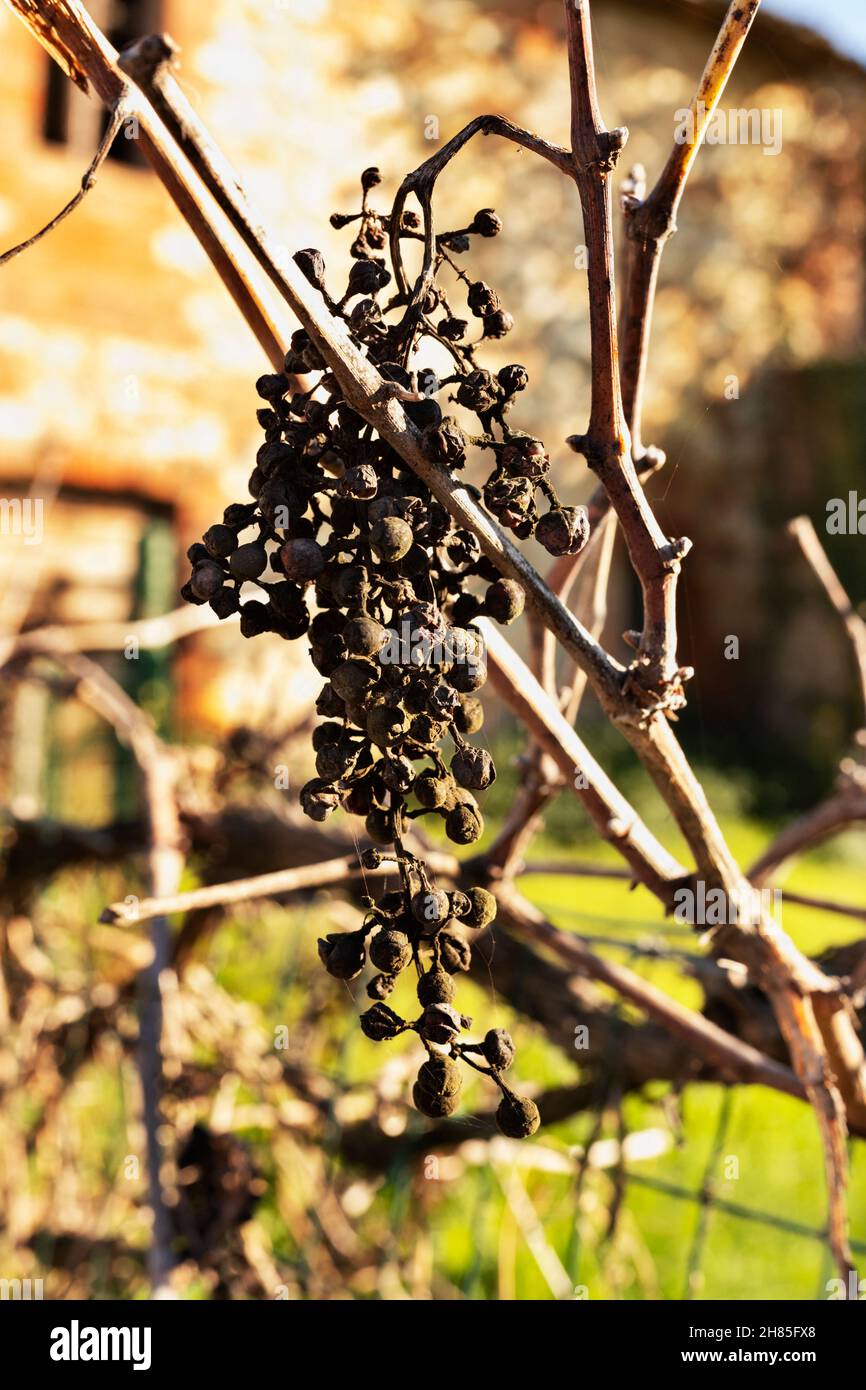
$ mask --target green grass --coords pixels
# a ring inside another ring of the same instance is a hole
[[[815,1230],[824,1222],[823,1160],[814,1117],[804,1104],[763,1088],[740,1087],[733,1093],[726,1131],[709,1161],[725,1091],[717,1085],[690,1085],[683,1091],[680,1134],[655,1158],[632,1160],[616,1234],[605,1241],[605,1215],[616,1177],[609,1170],[592,1170],[578,1198],[573,1171],[515,1170],[536,1213],[550,1257],[579,1294],[594,1299],[659,1297],[679,1300],[687,1292],[690,1254],[702,1211],[701,1204],[656,1190],[654,1181],[696,1194],[706,1185],[719,1200]],[[497,1162],[474,1164],[420,1187],[402,1167],[390,1172],[374,1203],[399,1249],[402,1231],[425,1225],[432,1240],[435,1277],[454,1297],[550,1299],[553,1293],[502,1192],[509,1175]],[[727,1213],[710,1205],[690,1293],[698,1299],[811,1299],[826,1296],[826,1281],[834,1274],[821,1241]],[[253,922],[223,934],[210,953],[222,983],[291,1027],[293,1010],[306,1008],[312,956],[325,905],[313,904],[288,916],[270,910],[255,915],[255,952],[237,946]],[[693,936],[664,915],[649,894],[616,880],[533,874],[523,877],[520,888],[563,929],[629,944],[647,936],[690,951],[701,949]],[[518,1048],[517,1075],[538,1090],[577,1079],[577,1062],[549,1044],[540,1030],[513,1015],[489,990],[465,983],[461,988],[463,1007],[478,1020],[513,1027]],[[320,1064],[351,1082],[375,1076],[382,1064],[382,1050],[359,1035],[342,990],[322,989]],[[862,901],[863,851],[853,836],[811,854],[785,882],[802,893]],[[813,953],[863,934],[853,919],[785,904],[782,923],[803,950]],[[595,948],[624,961],[693,1008],[700,1003],[700,989],[669,962],[632,958],[615,944]],[[562,1167],[588,1138],[590,1118],[580,1115],[547,1130],[533,1143]],[[629,1131],[671,1133],[662,1085],[653,1095],[628,1097],[624,1111]],[[532,857],[618,862],[612,849],[588,842],[577,824],[571,847],[552,838],[538,840]],[[727,819],[724,827],[735,854],[746,864],[760,852],[772,830],[742,816]],[[854,1142],[851,1192],[852,1236],[866,1244],[866,1160],[861,1142]],[[483,1080],[466,1086],[466,1108],[489,1101]],[[400,1039],[395,1050],[413,1045]]]

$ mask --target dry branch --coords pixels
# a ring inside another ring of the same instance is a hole
[[[685,539],[668,542],[660,531],[635,472],[621,390],[616,330],[610,173],[628,134],[623,130],[608,132],[601,118],[596,89],[588,0],[565,0],[572,99],[572,148],[587,240],[592,368],[592,397],[588,433],[570,441],[598,475],[617,514],[644,598],[644,617],[637,658],[625,689],[641,695],[654,714],[641,739],[626,731],[674,812],[702,868],[701,858],[715,838],[713,870],[728,877],[727,893],[742,891],[736,884],[742,877],[712,819],[703,792],[657,711],[673,711],[684,702],[683,683],[690,673],[676,661],[676,581],[680,562],[691,544]],[[845,1105],[860,1108],[866,1098],[866,1067],[861,1046],[844,1005],[813,1011],[810,995],[833,990],[829,981],[815,979],[814,969],[800,958],[772,921],[763,920],[755,933],[760,945],[755,974],[770,994],[797,1073],[816,1109],[824,1145],[830,1208],[830,1241],[839,1270],[847,1274],[851,1262],[843,1221],[847,1167],[844,1145]],[[725,56],[737,47],[730,33],[714,48],[700,87],[709,96],[726,81],[730,65]],[[754,16],[758,0],[729,13],[740,22]],[[680,192],[690,160],[684,155],[681,165],[675,153],[671,169],[681,168]],[[736,945],[739,960],[746,954],[740,932]]]
[[[543,814],[552,799],[568,784],[580,793],[584,785],[584,777],[564,777],[554,757],[531,739],[524,760],[524,772],[518,794],[495,842],[488,853],[488,862],[497,864],[505,877],[519,872],[524,852],[543,823]],[[606,618],[607,596],[616,530],[614,515],[608,510],[591,536],[591,543],[575,557],[562,557],[570,562],[562,577],[562,587],[554,590],[565,603],[572,584],[579,574],[582,582],[574,609],[596,640],[601,638]],[[570,685],[559,695],[556,674],[556,644],[550,631],[535,620],[530,625],[532,673],[548,698],[557,700],[567,724],[574,727],[586,689],[586,673],[574,665]],[[503,687],[505,701],[514,708],[509,690]]]
[[[571,0],[566,5],[569,69],[571,82],[573,173],[581,200],[587,249],[592,377],[590,419],[586,434],[572,436],[569,443],[584,456],[602,484],[617,515],[643,595],[644,620],[637,660],[628,687],[651,708],[674,710],[684,703],[681,683],[687,674],[676,665],[675,583],[680,561],[691,543],[684,539],[672,542],[662,532],[647,501],[632,461],[628,426],[621,396],[615,308],[613,227],[610,176],[629,133],[623,128],[608,132],[600,115],[596,87],[588,2]]]
[[[845,789],[804,814],[782,830],[748,870],[748,877],[754,885],[761,887],[788,862],[832,836],[849,828],[859,821],[866,821],[866,791],[859,793],[852,789]]]
[[[685,870],[659,843],[608,777],[566,719],[552,703],[525,665],[495,627],[486,620],[481,620],[487,644],[488,662],[492,683],[538,744],[547,752],[574,793],[579,796],[603,838],[614,844],[632,868],[636,878],[647,885],[665,904],[670,904],[674,882],[682,878]]]
[[[272,898],[310,889],[336,885],[356,876],[364,879],[386,876],[394,872],[393,864],[385,863],[375,870],[363,869],[355,854],[316,862],[304,866],[211,885],[177,894],[111,903],[103,911],[99,920],[106,923],[123,922],[131,924],[181,913],[215,907],[223,907],[264,897]],[[459,863],[453,856],[425,851],[425,859],[434,874],[453,880],[459,876]]]
[[[790,1069],[772,1061],[701,1016],[670,999],[665,993],[625,967],[596,955],[574,934],[560,931],[551,924],[540,911],[504,884],[497,893],[504,922],[512,926],[522,935],[551,951],[560,961],[612,988],[693,1048],[706,1062],[724,1071],[729,1068],[733,1077],[758,1081],[802,1098],[805,1088]]]
[[[0,667],[19,657],[77,652],[120,652],[133,640],[142,649],[155,650],[171,645],[188,636],[220,626],[220,621],[209,607],[185,606],[152,618],[132,621],[128,623],[103,621],[77,624],[46,626],[29,630],[14,638],[0,638]]]
[[[177,764],[174,756],[156,735],[151,723],[113,679],[99,665],[77,652],[56,652],[52,658],[71,676],[81,699],[112,726],[120,740],[130,747],[140,770],[149,835],[148,856],[150,885],[155,896],[175,892],[183,867],[183,842],[176,797]],[[160,1107],[162,1090],[162,980],[171,963],[171,942],[167,918],[163,915],[153,917],[150,935],[152,958],[139,977],[139,1072],[142,1090],[142,1115],[146,1138],[148,1191],[153,1224],[148,1263],[154,1294],[163,1289],[174,1261],[171,1247],[172,1219],[160,1179],[164,1155]]]
[[[751,867],[748,876],[758,886],[783,865],[830,837],[866,819],[866,765],[862,751],[858,757],[848,757],[841,762],[835,793],[784,828]],[[866,714],[866,622],[857,611],[832,567],[810,520],[803,516],[790,520],[788,528],[844,625],[852,647],[864,709]],[[861,751],[866,747],[866,729],[855,734],[855,743]]]
[[[557,929],[515,891],[503,883],[497,890],[503,927],[536,942],[571,970],[607,985],[691,1047],[693,1054],[724,1077],[764,1084],[802,1098],[805,1093],[792,1072],[694,1012],[679,1005],[628,968],[609,961],[592,952],[578,936]],[[139,921],[204,907],[223,907],[264,896],[272,897],[339,883],[358,870],[350,857],[319,861],[303,867],[212,886],[182,894],[126,904],[115,903],[102,914],[102,921]],[[449,855],[426,855],[431,871],[459,882],[461,865]]]
[[[844,624],[851,643],[856,665],[864,711],[866,717],[866,621],[856,610],[828,559],[812,524],[808,517],[802,516],[789,521],[788,531],[797,542],[805,558],[821,584],[828,598]]]
[[[689,173],[759,7],[760,0],[732,0],[689,108],[690,121],[683,131],[684,138],[676,140],[666,164],[648,198],[638,180],[632,182],[622,197],[629,241],[628,274],[622,312],[622,347],[621,378],[624,407],[635,459],[640,459],[646,451],[642,442],[642,404],[656,286],[660,262],[665,243],[676,230],[676,216]]]

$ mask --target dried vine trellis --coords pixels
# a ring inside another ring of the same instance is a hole
[[[550,535],[565,538],[546,582],[447,466],[452,436],[434,450],[411,416],[418,384],[388,375],[317,284],[318,267],[283,262],[246,200],[239,181],[180,92],[170,70],[171,45],[154,35],[118,57],[77,0],[6,0],[79,86],[139,123],[144,151],[210,257],[278,373],[285,369],[285,353],[267,308],[222,227],[223,216],[303,326],[291,370],[321,362],[347,410],[410,470],[459,531],[473,537],[485,564],[525,594],[533,637],[533,671],[527,669],[505,639],[481,619],[489,670],[497,688],[526,725],[534,750],[523,796],[490,852],[461,865],[440,863],[438,872],[456,882],[449,912],[475,889],[494,896],[501,914],[516,930],[632,998],[661,1025],[733,1077],[759,1078],[811,1101],[821,1129],[829,1197],[828,1238],[841,1273],[852,1267],[846,1232],[846,1133],[866,1133],[866,1071],[850,984],[802,955],[771,917],[744,918],[711,932],[714,957],[738,963],[771,1002],[794,1072],[703,1019],[698,1019],[553,927],[518,894],[512,879],[529,835],[560,777],[579,795],[600,834],[619,849],[631,876],[670,908],[675,889],[700,879],[733,902],[750,902],[749,887],[814,839],[865,816],[862,749],[843,766],[838,798],[779,838],[747,876],[737,864],[671,726],[691,673],[677,657],[676,584],[690,541],[663,535],[641,482],[664,462],[661,452],[642,441],[642,397],[658,268],[696,152],[760,5],[758,0],[731,4],[692,101],[690,139],[677,145],[649,194],[635,170],[624,187],[624,278],[618,325],[614,261],[613,174],[628,132],[606,129],[598,106],[588,0],[565,0],[571,95],[571,147],[562,149],[496,115],[477,118],[404,180],[387,220],[397,294],[410,326],[428,307],[437,262],[448,241],[435,231],[432,196],[438,174],[474,135],[498,135],[542,157],[577,185],[587,246],[592,376],[589,424],[568,440],[599,479],[585,519],[557,518]],[[660,844],[592,758],[573,728],[573,718],[588,681],[608,718],[634,748],[680,828],[695,864],[684,867]],[[182,901],[167,886],[179,860],[170,763],[133,717],[130,727],[145,777],[154,865],[154,899],[146,911],[157,925],[157,961],[165,960],[165,914]],[[643,595],[643,628],[632,636],[636,656],[626,669],[599,645],[599,614],[614,526],[621,531]],[[151,1048],[143,1064],[149,1135],[157,1130],[159,999],[153,972],[146,1011]],[[410,194],[420,205],[424,264],[413,284],[404,270],[400,240]],[[58,642],[47,648],[104,705],[111,705],[93,668]],[[597,611],[587,627],[566,605],[567,594],[583,577],[593,580]],[[554,678],[553,641],[560,644],[577,668],[564,714]],[[508,328],[500,307],[476,290],[476,305],[493,333]],[[293,871],[295,885],[327,881],[319,864]],[[159,1215],[158,1144],[151,1149],[151,1201]],[[212,571],[194,591],[198,600],[225,589]],[[502,520],[514,520],[507,499],[486,497]],[[211,890],[215,901],[237,900],[239,887]],[[105,715],[121,726],[129,712],[111,707]],[[848,626],[862,666],[862,635]],[[85,176],[91,187],[100,156]]]

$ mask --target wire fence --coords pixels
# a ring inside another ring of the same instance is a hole
[[[700,1208],[699,1218],[689,1250],[682,1296],[684,1300],[694,1299],[701,1286],[701,1268],[709,1234],[711,1215],[717,1213],[793,1236],[812,1240],[825,1247],[825,1258],[819,1279],[816,1297],[826,1296],[829,1270],[832,1264],[825,1230],[767,1210],[750,1207],[719,1195],[714,1191],[713,1182],[729,1131],[733,1112],[734,1090],[727,1087],[722,1094],[716,1126],[699,1188],[694,1189],[654,1176],[639,1173],[631,1169],[622,1171],[622,1179],[625,1185],[631,1184],[675,1200],[697,1204]],[[866,1255],[866,1242],[851,1238],[849,1245],[852,1256]],[[848,1297],[858,1295],[846,1289]]]

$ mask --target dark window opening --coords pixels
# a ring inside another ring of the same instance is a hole
[[[43,138],[50,143],[66,143],[68,131],[68,115],[69,105],[67,93],[71,85],[70,80],[56,63],[50,57],[48,61],[43,128]]]

